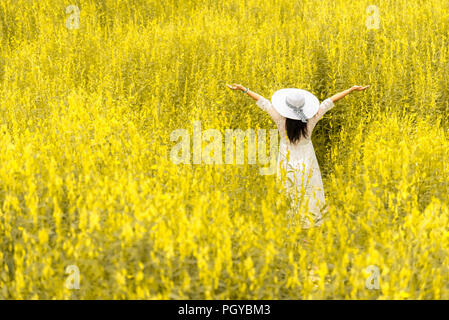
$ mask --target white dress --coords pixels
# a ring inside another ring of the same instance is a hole
[[[334,107],[333,101],[329,98],[323,101],[320,105],[317,113],[313,118],[308,119],[307,126],[308,137],[301,136],[300,140],[296,144],[291,144],[288,140],[286,133],[285,122],[285,117],[281,116],[274,108],[268,99],[261,97],[256,103],[260,108],[268,113],[276,124],[280,135],[279,151],[277,163],[277,178],[282,181],[292,202],[289,215],[299,212],[303,228],[309,228],[312,222],[316,227],[322,224],[322,214],[326,212],[324,190],[320,170],[311,139],[311,136],[316,124],[328,110]]]

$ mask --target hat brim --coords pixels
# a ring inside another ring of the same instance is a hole
[[[272,96],[272,104],[276,111],[284,117],[297,120],[301,120],[298,116],[291,108],[287,106],[286,101],[286,96],[294,92],[303,94],[305,98],[305,102],[303,111],[307,118],[308,119],[312,118],[318,111],[319,107],[319,101],[317,97],[311,93],[307,91],[302,89],[292,88],[286,88],[276,91]]]

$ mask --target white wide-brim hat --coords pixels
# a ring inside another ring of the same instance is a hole
[[[283,117],[297,120],[301,120],[304,122],[311,118],[318,112],[319,106],[319,101],[317,97],[311,93],[307,91],[302,89],[292,88],[286,88],[276,91],[272,96],[272,104],[279,114],[281,114]]]

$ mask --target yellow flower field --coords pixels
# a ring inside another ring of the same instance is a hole
[[[449,299],[449,132],[449,1],[251,0],[246,1],[180,0],[0,0],[0,299]],[[329,214],[321,227],[304,230],[287,217],[288,200],[276,184],[276,175],[261,175],[257,164],[176,164],[169,157],[175,142],[169,137],[174,130],[185,129],[191,133],[194,121],[201,121],[201,129],[273,129],[276,125],[245,95],[232,92],[224,86],[235,81],[268,98],[279,88],[295,87],[309,90],[322,100],[353,85],[372,85],[365,93],[347,96],[320,120],[312,138],[322,174]],[[374,4],[379,11],[366,10]]]

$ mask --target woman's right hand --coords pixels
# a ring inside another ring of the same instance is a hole
[[[244,91],[245,89],[242,85],[238,84],[233,84],[232,86],[228,84],[227,83],[227,87],[233,90],[239,90]]]

